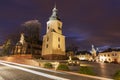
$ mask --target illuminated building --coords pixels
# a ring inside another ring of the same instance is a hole
[[[49,17],[49,21],[47,23],[47,28],[46,35],[43,36],[43,40],[42,51],[42,57],[45,59],[51,60],[55,60],[59,59],[62,60],[60,59],[65,59],[65,37],[66,36],[62,35],[62,23],[60,19],[57,14],[58,9],[57,11],[56,7],[56,5],[53,9],[53,12],[50,18]]]
[[[91,54],[87,53],[82,54],[81,52],[80,54],[76,56],[79,60],[83,60],[90,61],[92,60],[92,58]]]
[[[114,51],[110,52],[107,52],[99,53],[98,58],[98,60],[96,61],[101,62],[115,62],[120,63],[120,51]]]
[[[25,25],[27,28],[24,35],[24,33],[21,33],[21,35],[20,39],[16,44],[13,50],[12,51],[13,54],[32,54],[33,56],[34,57],[39,58],[41,54],[42,47],[42,43],[39,39],[39,26],[38,22],[39,24],[38,20],[33,20],[25,22]]]
[[[92,47],[92,48],[90,52],[87,52],[87,51],[79,53],[79,55],[75,56],[80,59],[78,60],[84,60],[91,61],[95,61],[97,56],[97,51],[94,46],[93,44]]]

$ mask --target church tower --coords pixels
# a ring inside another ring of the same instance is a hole
[[[94,61],[95,60],[97,55],[97,51],[94,46],[95,45],[92,45],[92,49],[91,52],[93,60]]]
[[[43,36],[43,40],[42,51],[42,56],[44,59],[51,60],[56,60],[60,59],[58,60],[65,59],[65,37],[66,36],[62,35],[62,23],[57,13],[58,10],[57,10],[56,6],[55,6],[52,11],[52,13],[51,17],[50,17],[48,22],[47,23],[47,28],[46,35]]]

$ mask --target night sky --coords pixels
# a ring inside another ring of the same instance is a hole
[[[80,50],[90,49],[92,44],[99,48],[115,47],[119,47],[120,45],[120,0],[0,0],[0,44],[2,44],[7,38],[7,36],[14,34],[16,34],[21,28],[21,24],[22,24],[26,21],[36,19],[38,19],[41,23],[42,24],[41,37],[45,34],[46,30],[46,23],[49,19],[50,15],[51,16],[54,5],[56,3],[58,11],[58,15],[59,15],[61,20],[63,23],[63,33],[66,37],[67,46],[73,45],[79,47]]]

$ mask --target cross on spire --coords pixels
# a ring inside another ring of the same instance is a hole
[[[54,8],[56,8],[56,4],[55,2]]]
[[[55,2],[54,9],[53,7],[51,18],[50,16],[49,20],[60,20],[58,14],[57,13],[58,11],[56,7],[56,3]]]

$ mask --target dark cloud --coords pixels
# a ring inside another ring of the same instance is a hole
[[[114,47],[119,46],[120,42],[120,0],[91,0],[68,0],[70,1],[64,0],[1,0],[0,3],[0,43],[2,43],[2,41],[6,39],[7,35],[13,34],[21,28],[21,24],[22,24],[26,21],[34,19],[38,19],[41,22],[42,26],[42,35],[45,34],[46,28],[46,23],[51,15],[52,9],[54,6],[55,1],[57,5],[57,7],[59,12],[58,13],[63,23],[63,34],[65,34],[67,41],[67,43],[71,42],[77,45],[81,49],[89,49],[93,43],[95,45],[98,47],[110,46]]]

